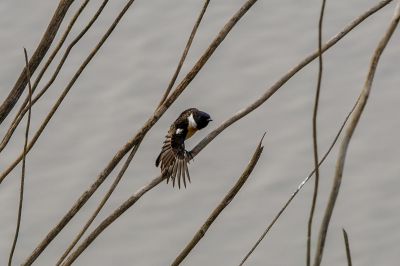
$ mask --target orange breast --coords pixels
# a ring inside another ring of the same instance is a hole
[[[188,132],[186,136],[186,139],[188,139],[194,135],[195,132],[196,134],[197,130],[198,129],[191,127],[189,127],[188,130]]]

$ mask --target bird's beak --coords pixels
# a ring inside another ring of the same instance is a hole
[[[207,122],[213,121],[210,117],[207,121],[209,121]]]

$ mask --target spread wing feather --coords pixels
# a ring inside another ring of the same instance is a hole
[[[172,180],[172,185],[175,186],[176,181],[179,188],[181,187],[181,180],[186,189],[186,177],[190,183],[191,182],[188,167],[187,165],[192,157],[191,157],[190,153],[185,150],[184,139],[185,141],[185,134],[175,134],[176,130],[172,127],[165,139],[161,152],[156,161],[157,168],[160,165],[162,173],[167,175],[167,184],[171,178]]]

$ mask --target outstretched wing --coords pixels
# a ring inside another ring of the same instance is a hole
[[[177,178],[178,187],[180,188],[182,180],[186,189],[186,176],[189,182],[191,182],[187,164],[188,164],[192,157],[189,152],[186,151],[184,142],[186,133],[183,129],[176,129],[172,128],[166,137],[163,145],[162,150],[156,161],[157,168],[160,165],[162,173],[167,175],[167,184],[171,177],[173,186],[175,185],[175,181]]]

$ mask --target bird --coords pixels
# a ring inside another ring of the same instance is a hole
[[[210,115],[205,112],[201,111],[196,108],[189,108],[181,113],[171,126],[166,136],[160,153],[157,158],[155,163],[156,167],[160,166],[162,174],[167,176],[167,184],[171,178],[172,180],[172,185],[175,186],[175,181],[177,178],[179,190],[181,186],[181,178],[183,181],[184,186],[186,189],[186,176],[189,182],[191,182],[188,167],[189,161],[194,158],[191,153],[185,149],[185,141],[194,135],[197,131],[206,127],[212,119],[211,119]]]

